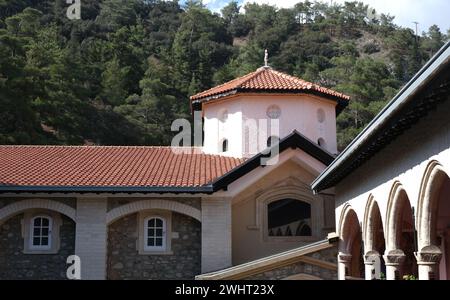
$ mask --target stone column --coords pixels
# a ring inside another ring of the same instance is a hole
[[[395,249],[397,250],[390,250],[385,253],[384,258],[386,265],[386,280],[400,280],[401,273],[401,269],[406,257],[403,251],[399,249]]]
[[[438,280],[439,275],[438,270],[439,264],[442,257],[442,253],[439,247],[435,246],[428,246],[423,248],[417,253],[415,253],[416,258],[418,267],[419,280]]]
[[[344,253],[339,253],[338,256],[338,280],[346,280],[346,276],[349,276],[351,267],[352,255]]]
[[[106,279],[106,267],[107,245],[107,226],[106,222],[107,202],[107,198],[77,198],[77,217],[75,247],[75,254],[81,258],[81,280],[101,280]]]
[[[202,273],[206,273],[225,269],[232,266],[232,251],[231,244],[232,240],[231,231],[231,199],[227,198],[202,198],[202,242],[201,267]]]
[[[365,279],[368,280],[379,280],[381,277],[381,258],[380,254],[376,251],[370,251],[364,256],[365,272]]]

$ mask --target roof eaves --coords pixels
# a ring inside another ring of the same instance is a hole
[[[260,94],[308,94],[326,98],[327,99],[337,102],[336,111],[337,116],[348,106],[349,102],[348,98],[343,98],[338,96],[325,93],[312,89],[300,89],[296,90],[282,89],[253,89],[241,88],[237,88],[223,93],[213,95],[206,97],[197,99],[192,101],[190,105],[196,105],[200,104],[204,102],[208,102],[235,95],[240,94],[247,94],[251,93]]]
[[[389,120],[393,116],[403,108],[423,87],[433,79],[435,75],[447,65],[450,61],[450,42],[448,42],[413,78],[410,82],[408,82],[394,98],[383,109],[355,139],[350,144],[322,173],[312,184],[312,188],[316,193],[332,186],[324,186],[324,182],[335,172],[349,160],[367,141],[378,133]]]
[[[298,148],[304,151],[325,165],[329,165],[334,160],[334,156],[324,149],[317,145],[297,131],[295,131],[279,142],[278,148],[279,147],[278,151],[281,153],[289,148],[294,149]],[[258,154],[217,179],[211,183],[213,187],[214,192],[221,190],[226,190],[230,184],[259,167],[262,166],[261,161],[264,158],[269,158],[272,152],[276,146],[273,147]]]
[[[233,90],[226,91],[221,93],[215,94],[205,97],[192,100],[192,104],[198,104],[203,102],[207,102],[212,100],[216,100],[222,98],[230,96],[232,96],[238,93],[238,89],[231,89]]]

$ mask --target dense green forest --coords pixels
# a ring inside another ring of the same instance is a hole
[[[378,18],[368,18],[368,7],[359,2],[349,2],[344,5],[332,5],[302,1],[291,9],[279,9],[266,5],[249,4],[242,8],[235,2],[230,2],[219,15],[205,8],[200,1],[191,1],[182,5],[175,1],[143,0],[81,0],[81,20],[71,20],[66,16],[67,0],[0,0],[0,144],[84,144],[115,145],[168,145],[174,133],[170,131],[171,122],[180,117],[191,118],[188,96],[252,71],[261,66],[265,48],[270,52],[270,65],[276,69],[351,95],[351,104],[338,118],[339,142],[341,148],[345,146],[448,39],[449,33],[433,26],[418,36],[411,30],[395,26],[391,16],[382,15]]]

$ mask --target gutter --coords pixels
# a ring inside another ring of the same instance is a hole
[[[336,110],[336,115],[339,115],[348,105],[351,97],[346,98],[322,92],[316,90],[306,89],[289,90],[281,89],[249,89],[237,88],[232,90],[209,96],[201,98],[191,99],[191,109],[192,111],[192,106],[199,105],[203,103],[213,102],[220,99],[239,94],[243,95],[248,94],[281,94],[304,95],[312,95],[324,98],[337,103]]]
[[[295,131],[282,140],[279,144],[267,149],[251,158],[210,183],[202,186],[192,187],[157,187],[149,186],[145,187],[139,186],[103,186],[105,187],[97,186],[19,186],[15,185],[11,186],[4,185],[0,185],[0,194],[5,193],[11,193],[15,194],[24,193],[61,193],[65,194],[74,193],[84,194],[93,193],[99,194],[103,193],[116,194],[190,194],[206,194],[210,195],[221,190],[227,190],[229,185],[258,167],[264,167],[261,163],[261,158],[269,158],[274,152],[279,154],[289,148],[295,149],[297,148],[301,149],[325,165],[330,164],[334,158],[332,154],[315,144],[297,131]]]
[[[450,60],[450,41],[445,45],[440,50],[401,90],[389,103],[350,144],[336,159],[332,164],[327,167],[324,171],[312,184],[312,188],[315,193],[319,193],[323,189],[321,185],[330,175],[340,167],[371,138],[378,133],[379,129],[388,122],[390,117],[399,111],[410,101],[413,96],[419,92],[422,87],[433,79],[433,75],[442,70]]]

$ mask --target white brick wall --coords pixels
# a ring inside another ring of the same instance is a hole
[[[39,208],[40,209],[46,209],[58,212],[67,216],[76,222],[76,211],[68,205],[58,202],[46,199],[30,199],[28,200],[16,201],[0,209],[0,224],[5,221],[12,216],[18,213],[31,209]]]
[[[223,198],[206,198],[202,200],[202,249],[201,268],[203,273],[215,271],[227,268],[232,265],[231,230],[231,199]]]
[[[107,245],[107,225],[106,220],[107,202],[107,198],[77,198],[77,220],[76,231],[75,252],[81,259],[81,280],[101,280],[106,279],[106,267]]]

